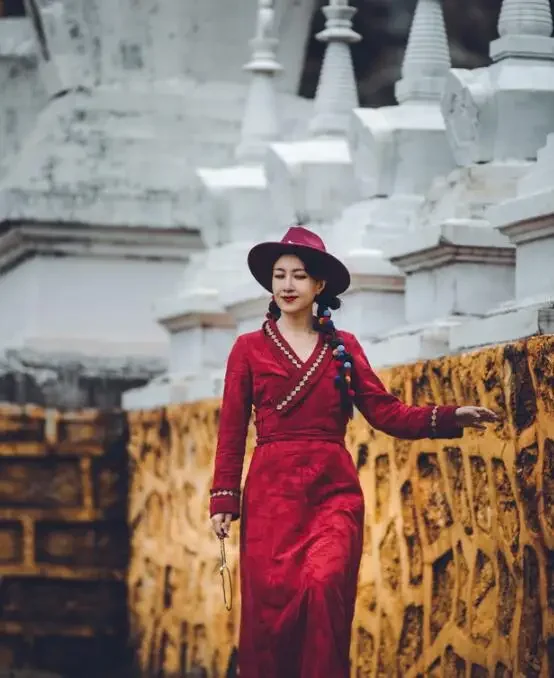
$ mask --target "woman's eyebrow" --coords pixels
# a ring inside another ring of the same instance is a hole
[[[296,268],[291,270],[293,271],[291,272],[305,272],[305,269],[303,268]],[[283,268],[282,268],[279,267],[274,269],[274,272],[285,272],[287,271]]]

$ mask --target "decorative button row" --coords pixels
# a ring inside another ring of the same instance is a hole
[[[273,341],[278,347],[289,359],[297,368],[301,369],[302,365],[290,352],[282,343],[275,334],[272,329],[268,323],[265,324],[266,331],[270,337]]]
[[[224,496],[240,496],[240,491],[234,490],[216,490],[210,492],[212,499],[213,497]]]
[[[276,407],[277,410],[282,410],[300,391],[306,384],[321,363],[328,349],[328,345],[324,344],[317,358],[313,364],[290,394],[280,403]]]
[[[438,406],[434,406],[431,417],[431,426],[433,435],[436,435],[437,431],[437,418]]]

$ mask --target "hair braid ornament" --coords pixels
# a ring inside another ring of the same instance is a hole
[[[347,353],[342,339],[338,334],[331,318],[331,311],[329,306],[337,308],[340,306],[340,300],[336,298],[326,303],[322,301],[318,302],[317,316],[314,320],[314,328],[325,335],[333,351],[333,356],[337,364],[337,374],[335,378],[335,383],[340,392],[342,407],[351,419],[353,415],[353,401],[355,393],[351,386],[352,382],[352,375],[353,359],[351,354]]]

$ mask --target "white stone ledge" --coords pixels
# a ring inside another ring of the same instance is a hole
[[[129,411],[147,409],[203,400],[213,398],[221,398],[224,380],[224,371],[219,370],[203,376],[177,374],[163,375],[150,382],[147,386],[126,391],[123,395],[122,402],[124,409]]]
[[[139,410],[147,410],[164,407],[174,403],[186,402],[187,389],[185,385],[176,385],[169,383],[158,383],[151,381],[148,385],[142,388],[131,389],[123,393],[122,398],[122,405],[124,409],[128,411]]]
[[[545,60],[554,60],[554,40],[550,37],[539,35],[504,35],[491,42],[489,52],[492,59],[498,61],[508,57],[515,57],[524,59]]]
[[[458,327],[460,323],[466,321],[466,317],[455,317],[447,319],[438,320],[431,323],[401,327],[377,341],[364,343],[364,347],[371,363],[377,367],[388,367],[441,357],[449,352],[449,332],[452,327]]]
[[[426,227],[399,238],[399,242],[387,248],[384,253],[391,262],[406,273],[435,268],[454,262],[498,264],[515,263],[515,248],[506,237],[497,231],[485,225],[480,226],[470,225],[476,223],[469,220],[456,220],[452,219],[437,227]]]
[[[469,320],[462,325],[450,331],[449,340],[450,351],[458,351],[490,345],[515,341],[539,334],[554,334],[554,300],[547,306],[535,306],[515,308],[482,318]]]
[[[491,207],[488,214],[491,224],[509,237],[512,242],[517,243],[551,236],[553,232],[554,216],[554,190],[523,196]]]
[[[80,375],[91,377],[100,377],[111,378],[124,375],[128,379],[143,379],[154,378],[166,369],[168,361],[156,356],[162,352],[160,345],[150,343],[142,345],[142,351],[138,345],[131,348],[125,343],[119,343],[119,354],[115,353],[113,342],[103,344],[99,340],[85,344],[80,338],[73,342],[61,337],[48,339],[38,337],[28,339],[25,346],[15,349],[5,349],[4,354],[8,363],[18,368],[61,370],[77,366]]]
[[[81,224],[63,225],[51,223],[0,222],[0,255],[0,273],[26,258],[38,254],[152,260],[187,261],[191,253],[203,247],[198,233],[192,231],[140,229],[126,228],[114,228],[102,226],[85,226]]]
[[[339,253],[340,258],[344,261],[351,274],[351,288],[391,291],[404,290],[404,276],[400,270],[384,257],[382,251],[359,248],[355,250],[350,250],[344,253]]]

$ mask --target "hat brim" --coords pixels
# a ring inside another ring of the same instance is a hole
[[[338,296],[347,290],[350,285],[351,280],[349,271],[343,263],[330,253],[318,251],[312,247],[278,242],[266,242],[253,246],[248,255],[248,266],[254,278],[268,291],[272,293],[273,267],[278,258],[285,254],[294,254],[315,264],[320,272],[321,278],[325,280],[327,292],[334,296]]]

